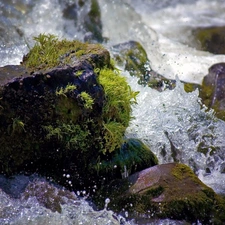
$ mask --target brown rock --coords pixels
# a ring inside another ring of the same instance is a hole
[[[224,205],[213,190],[201,182],[191,169],[187,165],[176,163],[170,163],[168,164],[157,165],[144,170],[143,170],[132,175],[126,180],[112,182],[108,189],[107,196],[112,200],[109,205],[109,208],[119,212],[128,211],[130,216],[134,218],[167,218],[179,220],[185,220],[192,223],[199,221],[204,224],[212,224],[218,218],[218,221],[225,220],[217,217],[224,209]]]

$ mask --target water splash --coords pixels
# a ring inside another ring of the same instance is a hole
[[[74,193],[64,189],[62,187],[53,184],[43,178],[38,177],[34,175],[30,177],[21,175],[8,179],[1,176],[1,188],[8,189],[8,194],[0,189],[0,224],[3,225],[42,225],[40,224],[69,225],[79,224],[86,225],[92,224],[101,225],[117,225],[121,224],[128,225],[132,223],[126,222],[125,218],[118,216],[111,211],[107,210],[107,206],[110,200],[106,198],[106,205],[104,209],[99,211],[94,210],[93,208],[87,200],[78,196]]]
[[[190,93],[185,93],[183,85],[177,78],[177,87],[173,90],[166,90],[160,93],[153,89],[147,87],[143,87],[137,84],[137,79],[133,77],[130,77],[128,73],[124,73],[133,90],[141,92],[137,98],[138,104],[133,107],[133,115],[135,118],[131,122],[127,130],[127,137],[138,138],[148,145],[152,151],[156,154],[159,159],[160,163],[166,163],[176,161],[189,165],[195,172],[204,171],[204,176],[201,177],[203,181],[206,174],[208,177],[216,171],[220,173],[223,181],[225,182],[224,166],[225,144],[224,135],[225,137],[225,122],[216,118],[214,114],[213,110],[207,110],[201,103],[201,101],[198,96],[198,90]],[[217,181],[219,186],[221,179]],[[215,177],[210,177],[214,180]],[[223,191],[225,192],[224,186]]]

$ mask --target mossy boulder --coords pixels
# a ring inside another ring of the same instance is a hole
[[[225,120],[225,63],[218,63],[213,65],[209,68],[209,72],[203,79],[202,86],[201,86],[199,95],[202,99],[202,101],[206,106],[215,110],[215,113],[218,118]]]
[[[170,163],[168,164],[157,165],[136,173],[125,179],[112,181],[108,187],[103,188],[99,195],[95,200],[102,208],[103,204],[103,199],[101,199],[102,193],[111,200],[108,206],[108,208],[120,213],[126,211],[133,218],[169,218],[177,220],[185,220],[188,222],[195,223],[200,222],[203,224],[223,224],[225,220],[223,213],[225,209],[225,201],[220,197],[210,188],[201,182],[189,167],[183,164],[175,163]]]
[[[0,69],[0,130],[1,134],[0,141],[0,171],[8,175],[22,171],[39,172],[61,181],[65,178],[61,174],[68,173],[72,175],[69,184],[82,187],[86,184],[92,182],[91,176],[96,177],[97,173],[95,167],[99,158],[120,148],[125,130],[130,120],[131,104],[135,103],[136,93],[131,90],[125,79],[111,63],[109,52],[99,45],[83,43],[77,41],[59,40],[54,36],[42,34],[35,38],[36,44],[24,58],[21,66],[7,66]]]
[[[224,26],[222,27],[209,27],[199,28],[193,31],[193,34],[195,38],[198,45],[201,45],[197,47],[199,48],[199,49],[210,52],[214,54],[225,54],[225,28]]]
[[[170,80],[157,73],[151,69],[147,54],[145,50],[139,42],[133,41],[123,43],[119,44],[112,47],[113,57],[116,62],[121,66],[125,66],[124,67],[125,70],[129,71],[129,72],[131,76],[135,76],[139,78],[138,83],[141,85],[150,87],[159,90],[157,91],[162,91],[166,89],[173,89],[175,86],[175,80]]]

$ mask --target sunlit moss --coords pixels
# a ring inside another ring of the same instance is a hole
[[[30,70],[34,70],[32,71],[43,69],[51,68],[56,66],[62,63],[64,64],[69,63],[71,58],[75,57],[79,58],[85,54],[96,53],[103,48],[101,45],[95,44],[82,43],[82,42],[76,40],[70,41],[65,39],[59,40],[55,35],[49,34],[41,34],[33,39],[36,41],[36,42],[33,48],[31,48],[29,53],[24,57],[22,64],[26,66]],[[68,53],[68,58],[67,56]]]
[[[84,103],[84,107],[87,109],[92,109],[93,103],[94,105],[94,100],[92,98],[88,93],[83,91],[84,92],[81,92],[80,96],[82,100]]]
[[[130,112],[131,114],[131,104],[137,103],[136,102],[136,97],[138,93],[131,90],[130,86],[127,83],[126,78],[121,76],[118,71],[109,69],[101,69],[99,75],[98,80],[99,78],[99,82],[103,87],[105,92],[106,98],[106,103],[104,107],[103,116],[105,121],[109,120],[114,121],[121,122],[124,126],[128,126],[128,125],[131,118]]]
[[[105,92],[106,100],[103,110],[104,132],[104,138],[106,142],[104,152],[111,152],[120,146],[123,142],[123,136],[126,129],[129,124],[131,117],[131,105],[136,103],[136,97],[138,93],[131,90],[130,86],[127,83],[126,79],[120,75],[118,70],[113,70],[105,68],[100,70],[98,78],[99,82],[103,87]]]
[[[61,95],[65,97],[66,97],[66,94],[75,90],[76,88],[76,86],[72,84],[68,84],[64,89],[63,87],[57,88],[56,93],[56,95],[60,96]]]

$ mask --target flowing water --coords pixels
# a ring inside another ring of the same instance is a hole
[[[197,44],[194,40],[192,31],[198,27],[225,26],[225,0],[99,0],[101,11],[103,37],[108,40],[104,45],[110,50],[113,45],[131,40],[140,42],[147,52],[151,67],[160,74],[177,80],[177,87],[173,90],[166,90],[160,93],[155,90],[138,85],[136,77],[130,77],[127,71],[121,71],[133,89],[140,92],[137,100],[138,104],[133,107],[133,118],[125,136],[138,138],[145,142],[158,157],[161,163],[177,161],[187,164],[193,169],[202,181],[213,188],[216,192],[225,194],[225,165],[224,161],[225,149],[225,123],[215,118],[213,111],[207,111],[201,104],[197,90],[191,93],[186,93],[180,80],[196,83],[201,83],[203,77],[208,73],[208,69],[212,64],[225,61],[225,55],[214,55],[210,53],[197,50]],[[84,27],[85,9],[73,9],[75,0],[0,0],[0,66],[11,64],[19,64],[24,54],[28,52],[33,43],[32,38],[40,33],[51,33],[63,38],[83,40],[83,36],[87,35]],[[132,221],[126,222],[124,218],[115,215],[106,209],[96,212],[85,199],[78,198],[73,201],[65,197],[61,212],[53,212],[38,202],[36,197],[23,198],[19,195],[15,196],[15,193],[23,193],[28,179],[18,175],[8,186],[13,190],[7,192],[1,185],[0,200],[0,224],[136,224]],[[142,222],[138,224],[183,224],[185,223],[168,220],[161,220],[146,223]],[[208,154],[197,151],[201,145],[208,150]],[[68,12],[76,12],[74,19]],[[88,0],[85,7],[89,7]],[[67,5],[72,5],[66,10]],[[10,181],[4,181],[0,179],[2,183]]]

